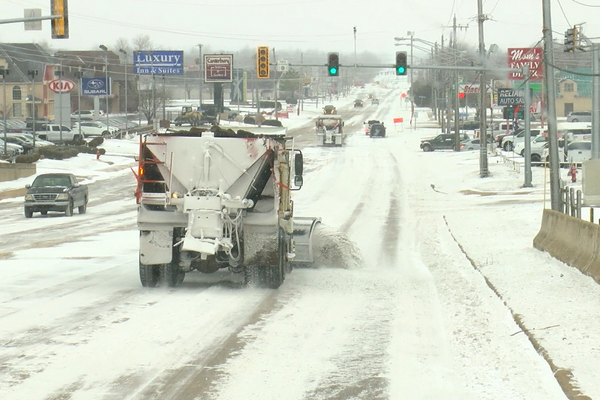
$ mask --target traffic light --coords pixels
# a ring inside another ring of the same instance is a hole
[[[396,56],[395,67],[396,75],[407,75],[407,54],[406,52],[398,51],[397,53],[396,51]]]
[[[572,52],[579,47],[579,32],[578,27],[568,28],[564,35],[564,52]]]
[[[69,39],[68,12],[68,5],[67,0],[51,0],[51,15],[60,15],[61,17],[56,19],[52,19],[51,21],[52,39]]]
[[[328,75],[331,76],[339,76],[339,54],[337,53],[328,53],[328,60],[327,67]]]
[[[465,98],[465,93],[463,92],[459,92],[458,94],[458,98],[461,99]]]
[[[256,56],[257,64],[257,78],[264,79],[268,79],[270,75],[269,64],[269,46],[258,46],[257,51],[257,58]]]

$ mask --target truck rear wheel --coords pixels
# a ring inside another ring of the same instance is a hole
[[[33,214],[33,212],[32,211],[27,209],[28,208],[25,208],[24,213],[26,218],[32,218]]]
[[[146,265],[139,262],[139,274],[141,283],[143,287],[154,287],[158,284],[160,272],[159,270],[159,266],[155,265]]]
[[[162,284],[168,287],[174,287],[179,283],[179,274],[180,274],[178,265],[174,263],[163,264],[160,268],[160,279]]]

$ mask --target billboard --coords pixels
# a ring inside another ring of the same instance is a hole
[[[529,65],[530,79],[535,80],[543,79],[543,48],[539,47],[533,48],[508,48],[508,68],[522,68],[525,64]],[[510,72],[508,78],[511,80],[520,80],[524,79],[522,73]]]
[[[204,54],[204,65],[205,77],[204,79],[206,83],[219,83],[232,82],[233,78],[232,76],[233,54],[217,54],[219,55]]]
[[[99,77],[95,78],[82,78],[81,81],[82,85],[81,90],[81,95],[88,95],[103,96],[110,95],[110,85],[107,85],[106,77]]]
[[[183,51],[161,51],[154,50],[150,51],[135,51],[133,60],[134,64],[134,74],[145,75],[179,75],[183,74]]]

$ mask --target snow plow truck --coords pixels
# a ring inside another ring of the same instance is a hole
[[[139,274],[142,286],[175,286],[183,281],[186,274],[195,270],[204,273],[213,273],[224,268],[235,274],[243,274],[244,283],[263,287],[278,288],[294,265],[313,263],[312,244],[313,231],[321,219],[295,217],[291,194],[302,187],[303,160],[301,150],[286,149],[286,128],[253,127],[248,130],[225,130],[216,125],[204,130],[192,127],[189,131],[176,131],[165,133],[153,133],[140,138],[139,163],[137,175],[136,201],[138,205],[139,251]]]
[[[342,146],[344,139],[344,133],[343,129],[344,123],[341,116],[337,115],[323,115],[317,117],[315,123],[317,139],[318,144],[324,146]]]

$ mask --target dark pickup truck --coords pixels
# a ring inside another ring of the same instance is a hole
[[[74,208],[78,207],[79,214],[85,214],[88,201],[88,187],[84,185],[80,185],[74,175],[69,173],[50,173],[37,176],[31,185],[26,185],[27,192],[25,196],[24,209],[25,218],[31,218],[34,212],[39,212],[44,216],[50,211],[64,212],[66,216],[72,216]]]

